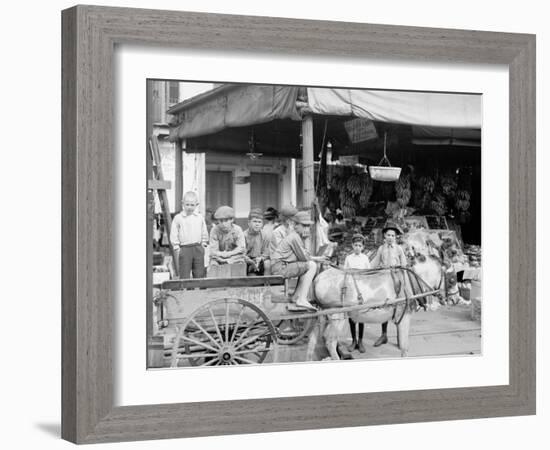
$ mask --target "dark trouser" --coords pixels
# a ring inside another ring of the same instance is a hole
[[[349,327],[353,341],[354,342],[362,341],[363,339],[363,332],[365,329],[365,324],[359,322],[359,339],[357,339],[357,335],[355,334],[356,326],[357,323],[352,319],[349,319]]]
[[[362,323],[358,323],[358,335],[357,337],[356,330],[356,322],[349,318],[350,332],[351,332],[352,340],[355,343],[362,341],[364,333],[364,324]]]
[[[264,275],[264,262],[265,261],[261,260],[257,267],[253,264],[251,263],[247,263],[247,274],[253,275],[260,276]]]
[[[196,244],[192,245],[187,245],[179,248],[179,270],[180,278],[184,279],[191,278],[191,272],[193,278],[204,278],[206,275],[206,270],[204,264],[204,247],[200,244]]]

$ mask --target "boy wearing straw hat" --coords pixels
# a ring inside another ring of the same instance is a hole
[[[399,266],[406,267],[407,265],[407,259],[403,250],[397,243],[397,237],[403,233],[399,225],[392,222],[387,222],[383,229],[384,242],[378,249],[375,256],[371,262],[371,267],[375,268],[378,267],[386,268]],[[387,333],[387,322],[382,324],[382,330],[381,335],[374,344],[375,348],[388,342]]]

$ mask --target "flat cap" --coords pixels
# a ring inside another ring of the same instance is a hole
[[[288,219],[289,218],[291,218],[297,214],[298,212],[297,208],[291,205],[286,205],[281,208],[281,216]]]
[[[309,225],[313,224],[313,222],[310,218],[310,213],[307,211],[299,211],[290,219],[296,223],[304,225]]]
[[[223,205],[225,206],[221,206],[215,211],[214,216],[214,218],[218,220],[234,218],[234,209],[229,206]]]
[[[256,208],[254,208],[249,212],[248,219],[256,218],[263,219],[263,213],[260,209]]]

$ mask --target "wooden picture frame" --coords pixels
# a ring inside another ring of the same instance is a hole
[[[76,443],[88,443],[280,431],[535,414],[535,35],[350,23],[87,6],[76,6],[62,12],[62,132],[62,236],[62,437]],[[509,381],[508,385],[479,387],[245,400],[114,407],[112,357],[115,266],[112,251],[115,236],[111,216],[114,207],[113,140],[113,54],[116,43],[146,44],[197,49],[256,51],[281,55],[304,53],[326,57],[374,57],[422,61],[503,64],[509,67],[510,105],[510,178]]]

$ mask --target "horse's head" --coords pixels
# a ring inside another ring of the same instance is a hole
[[[433,290],[441,289],[443,297],[453,297],[458,294],[457,276],[453,265],[449,259],[435,255],[426,255],[419,253],[415,253],[410,260],[412,268]]]

